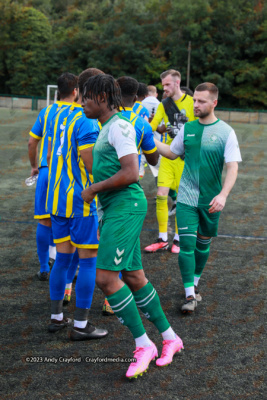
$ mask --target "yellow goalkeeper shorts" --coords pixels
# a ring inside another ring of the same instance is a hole
[[[184,166],[184,162],[179,156],[178,158],[174,160],[170,160],[164,157],[162,157],[160,163],[158,177],[157,186],[160,187],[167,187],[176,190],[178,189],[183,170]]]

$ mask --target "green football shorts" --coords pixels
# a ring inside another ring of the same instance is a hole
[[[176,208],[176,215],[177,219],[178,231],[179,235],[191,235],[196,236],[198,231],[200,235],[208,237],[216,237],[217,235],[220,213],[220,212],[210,214],[208,210],[209,210],[210,206],[196,207],[191,206],[178,202]]]
[[[141,258],[140,242],[139,238],[146,213],[141,214],[131,214],[120,216],[122,217],[114,216],[106,217],[100,224],[100,237],[96,268],[115,271],[122,271],[120,270],[131,271],[143,269]]]

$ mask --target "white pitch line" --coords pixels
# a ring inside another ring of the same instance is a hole
[[[217,237],[222,238],[242,239],[247,240],[254,240],[267,241],[267,237],[256,237],[250,236],[232,235],[228,235],[224,234],[226,235],[217,235]],[[158,232],[158,230],[156,229],[143,228],[142,231]]]
[[[267,237],[256,237],[246,236],[230,235],[219,235],[216,237],[223,238],[232,238],[237,239],[252,240],[256,240],[267,241]]]

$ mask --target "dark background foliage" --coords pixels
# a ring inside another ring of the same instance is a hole
[[[267,105],[266,77],[267,65],[266,46],[267,32],[266,11],[263,0],[183,0],[92,0],[88,2],[76,0],[0,0],[0,26],[1,30],[0,43],[0,93],[23,95],[45,95],[47,84],[55,84],[58,75],[65,71],[69,71],[78,74],[84,69],[92,66],[97,67],[115,76],[130,75],[143,82],[156,85],[160,88],[160,73],[169,68],[179,69],[182,74],[182,84],[186,85],[188,46],[189,40],[192,46],[190,84],[191,88],[204,81],[211,81],[220,88],[220,107],[265,109]]]

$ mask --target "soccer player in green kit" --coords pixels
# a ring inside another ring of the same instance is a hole
[[[161,307],[158,295],[151,283],[146,278],[142,267],[139,237],[147,209],[147,202],[143,191],[138,181],[139,174],[138,167],[138,154],[136,146],[136,133],[130,122],[117,111],[122,105],[120,87],[111,75],[99,75],[88,80],[84,86],[83,101],[84,112],[87,118],[97,118],[102,127],[93,150],[93,170],[94,184],[82,192],[83,201],[90,203],[97,194],[103,214],[100,224],[100,239],[97,263],[97,272],[96,283],[101,288],[114,312],[122,324],[129,328],[136,342],[136,349],[134,353],[136,361],[130,364],[126,377],[135,378],[147,370],[149,364],[158,354],[156,346],[147,336],[138,311],[137,305],[147,318],[157,327],[163,338],[163,349],[161,357],[155,362],[159,366],[163,366],[172,362],[173,355],[183,348],[182,340],[178,337],[170,326]],[[123,281],[118,277],[121,270]]]
[[[166,158],[175,159],[180,155],[185,154],[185,164],[178,192],[176,213],[180,239],[180,251],[178,259],[185,290],[185,301],[181,308],[183,313],[193,312],[197,306],[197,302],[202,300],[197,288],[199,280],[209,256],[211,238],[217,236],[217,232],[220,214],[225,205],[228,196],[236,181],[238,169],[238,162],[242,161],[238,143],[234,130],[227,124],[216,117],[214,112],[218,99],[218,89],[214,84],[206,82],[197,86],[194,93],[194,115],[200,119],[185,124],[173,141],[170,146],[156,141],[159,152]],[[225,160],[227,171],[223,186],[220,181]]]

